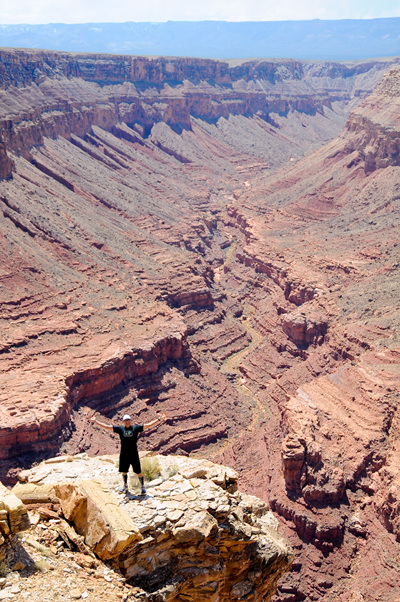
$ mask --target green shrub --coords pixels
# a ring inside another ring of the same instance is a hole
[[[46,560],[47,559],[41,558],[43,559],[37,559],[35,562],[35,568],[41,572],[44,573],[48,572],[49,568],[48,569],[48,564]]]
[[[157,459],[150,456],[147,456],[141,459],[141,463],[142,473],[146,481],[151,481],[161,476],[161,469],[159,463]]]

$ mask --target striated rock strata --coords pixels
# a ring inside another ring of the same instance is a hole
[[[170,441],[169,449],[194,448],[226,436],[233,426],[249,419],[249,403],[237,405],[235,390],[222,380],[216,365],[203,365],[192,348],[213,353],[219,363],[248,346],[251,336],[234,316],[238,309],[227,303],[227,291],[218,285],[219,271],[237,227],[234,207],[230,219],[221,214],[231,194],[257,172],[288,158],[309,149],[336,131],[346,111],[346,103],[354,103],[371,88],[387,63],[364,63],[351,66],[290,61],[257,61],[230,63],[207,60],[128,57],[1,50],[0,118],[1,122],[0,175],[4,178],[0,196],[2,255],[7,258],[0,274],[0,293],[2,333],[0,344],[2,387],[0,391],[1,457],[54,452],[72,434],[84,448],[91,439],[75,416],[82,404],[111,414],[141,398],[137,410],[143,417],[154,401],[165,395],[174,414],[179,399],[203,398],[204,382],[208,382],[203,408],[194,412],[198,426],[186,441]],[[323,340],[328,326],[324,317],[296,317],[287,311],[281,327],[296,345],[306,345]],[[281,281],[287,300],[299,304],[310,294],[278,271],[273,281]]]
[[[397,518],[399,482],[398,461],[399,313],[395,299],[399,284],[397,231],[399,220],[398,194],[400,183],[396,142],[399,130],[398,96],[400,71],[390,71],[372,94],[353,111],[341,136],[310,156],[275,175],[253,183],[253,188],[238,196],[233,215],[245,236],[245,244],[237,255],[239,263],[258,274],[258,285],[264,288],[264,295],[253,293],[255,311],[251,326],[260,333],[260,343],[239,363],[243,382],[270,413],[265,425],[261,424],[250,439],[247,434],[219,456],[224,462],[235,464],[259,494],[267,489],[266,496],[283,521],[285,534],[290,537],[297,555],[291,574],[283,579],[275,600],[290,602],[301,600],[397,600],[399,594],[395,566],[399,557]],[[369,157],[377,157],[372,170]],[[260,452],[264,460],[253,461]],[[283,292],[277,297],[276,285]]]
[[[117,440],[88,421],[89,412],[97,411],[114,424],[128,410],[138,423],[153,419],[159,409],[167,413],[167,423],[141,435],[140,446],[157,451],[202,455],[237,469],[241,490],[260,496],[280,517],[282,531],[291,540],[296,558],[289,574],[280,579],[275,602],[363,600],[397,602],[400,597],[397,570],[399,558],[399,422],[398,418],[399,356],[399,226],[398,103],[399,75],[395,60],[353,66],[273,61],[231,63],[160,60],[5,51],[1,96],[2,134],[6,161],[0,188],[0,325],[0,419],[4,477],[11,483],[22,468],[51,454],[116,453]],[[390,69],[370,97],[361,100],[386,69]],[[347,126],[336,139],[348,113]]]
[[[16,534],[29,529],[30,525],[30,521],[26,507],[14,493],[9,491],[1,482],[0,485],[0,561],[3,562],[6,555],[6,548],[7,544],[12,538]]]
[[[290,152],[295,155],[301,154],[302,148],[314,146],[312,138],[327,140],[343,112],[344,105],[369,92],[384,71],[395,61],[358,63],[350,66],[338,63],[311,63],[291,60],[228,62],[199,59],[148,58],[111,55],[91,55],[5,49],[0,51],[0,129],[0,177],[10,177],[15,168],[9,153],[16,153],[30,160],[45,173],[54,176],[55,172],[31,155],[30,149],[44,142],[44,138],[65,137],[84,150],[88,149],[79,139],[92,136],[91,128],[95,126],[111,131],[117,137],[139,144],[150,135],[155,124],[162,122],[179,132],[192,129],[194,118],[216,124],[218,120],[241,116],[252,117],[253,142],[247,145],[234,131],[227,137],[236,147],[265,155],[266,147],[255,137],[275,135],[282,117],[295,111],[309,115],[321,115],[329,118],[316,120],[316,127],[306,120],[300,125],[314,129],[312,134],[302,131],[302,142],[292,136],[293,147]],[[162,137],[155,144],[183,162],[192,162],[190,155],[182,154]],[[290,130],[281,133],[275,143],[285,147],[285,134],[290,136]],[[106,152],[105,162],[112,163],[114,156]],[[267,159],[274,164],[274,153],[270,152]],[[288,159],[289,149],[282,149]]]

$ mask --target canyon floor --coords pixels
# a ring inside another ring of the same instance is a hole
[[[20,470],[56,453],[115,454],[117,440],[87,420],[94,410],[113,423],[129,410],[138,422],[151,420],[161,410],[169,416],[166,424],[141,438],[140,447],[163,453],[181,453],[214,460],[238,470],[240,489],[269,503],[296,552],[291,572],[281,580],[274,602],[326,601],[363,602],[399,602],[400,504],[398,385],[400,376],[399,297],[400,73],[397,60],[351,66],[284,61],[228,66],[211,61],[181,60],[137,61],[115,58],[3,51],[0,98],[0,245],[3,262],[0,267],[0,401],[1,473],[3,482],[13,485]]]

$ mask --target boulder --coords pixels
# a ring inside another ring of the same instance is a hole
[[[207,511],[201,511],[188,516],[188,519],[186,523],[174,529],[172,533],[176,540],[180,542],[196,542],[205,540],[211,533],[213,531],[217,530],[218,524],[215,518]]]
[[[84,535],[86,544],[103,560],[109,559],[119,555],[133,542],[143,539],[137,527],[133,521],[119,504],[117,498],[100,482],[93,480],[87,480],[70,483],[60,483],[55,486],[55,490],[60,502],[64,516],[73,523],[79,534]]]
[[[30,523],[28,513],[26,508],[19,498],[12,492],[7,489],[4,485],[0,483],[0,532],[3,537],[4,538],[30,528]]]

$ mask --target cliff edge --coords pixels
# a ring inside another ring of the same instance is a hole
[[[124,579],[126,596],[133,595],[135,600],[151,601],[204,600],[214,601],[243,600],[251,601],[270,600],[280,577],[289,568],[292,558],[290,547],[278,534],[276,520],[263,501],[237,491],[237,475],[233,470],[205,461],[176,456],[148,456],[142,460],[146,472],[146,459],[156,473],[148,483],[146,497],[135,494],[135,486],[129,495],[116,494],[118,481],[115,456],[90,457],[85,454],[53,458],[22,474],[23,482],[15,486],[11,495],[19,497],[34,515],[51,522],[51,531],[63,533],[70,547],[73,543],[87,558],[89,573],[93,553]],[[49,557],[55,562],[63,547],[53,545],[58,538],[54,537]],[[59,515],[73,525],[77,533],[73,536],[53,509],[58,508]],[[22,577],[30,569],[28,565],[19,569]],[[46,528],[36,521],[36,533]],[[52,591],[45,600],[52,600],[58,591]],[[21,593],[26,591],[25,580],[21,580]],[[45,583],[40,588],[45,592]]]

